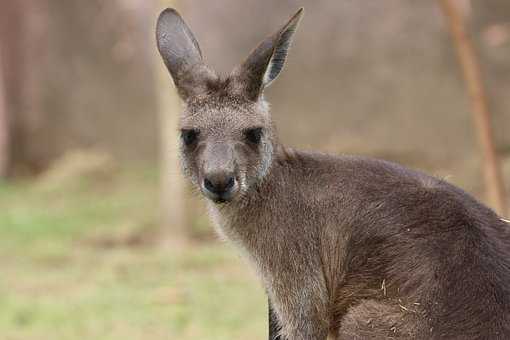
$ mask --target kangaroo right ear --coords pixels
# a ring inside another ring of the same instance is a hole
[[[191,96],[200,94],[207,91],[209,83],[218,77],[203,63],[201,50],[193,34],[180,15],[175,9],[167,8],[160,15],[157,22],[156,35],[158,49],[173,79],[181,98],[186,99]]]
[[[284,65],[292,39],[299,22],[303,15],[303,8],[300,8],[284,26],[279,31],[263,40],[240,66],[234,70],[233,75],[236,90],[251,100],[257,100],[260,96],[265,88],[279,75]]]

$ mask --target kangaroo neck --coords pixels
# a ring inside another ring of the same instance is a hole
[[[247,244],[254,244],[259,243],[259,239],[264,237],[264,233],[272,231],[266,229],[270,228],[273,215],[278,212],[273,211],[276,204],[279,199],[280,193],[285,192],[284,186],[286,182],[284,178],[288,172],[285,168],[289,167],[287,161],[289,157],[293,157],[294,151],[277,144],[271,166],[266,176],[260,182],[253,185],[239,200],[223,205],[219,205],[209,201],[208,204],[209,213],[216,230],[221,237],[238,243]]]

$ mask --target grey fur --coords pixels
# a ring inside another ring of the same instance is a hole
[[[306,340],[331,338],[344,339],[510,339],[510,235],[507,223],[486,207],[461,190],[443,181],[387,161],[351,156],[339,157],[310,152],[295,151],[280,144],[262,93],[266,84],[265,80],[276,46],[280,57],[286,58],[288,43],[301,16],[299,11],[284,28],[268,38],[228,77],[219,77],[196,58],[198,45],[191,44],[180,16],[177,25],[158,25],[158,44],[185,104],[179,123],[183,133],[192,130],[198,132],[194,142],[180,147],[184,172],[208,198],[209,212],[217,230],[225,238],[233,242],[255,267],[268,293],[278,327],[270,327],[274,332],[280,331],[280,339]],[[203,183],[212,173],[217,177],[234,175],[236,183],[221,200],[204,189]],[[246,132],[254,128],[263,128],[260,141],[250,142]],[[172,50],[183,51],[174,62],[175,54],[161,49],[163,44]],[[185,61],[187,52],[195,65],[190,69]],[[281,69],[284,60],[278,60],[277,72]],[[171,11],[170,19],[175,20],[176,11]],[[271,80],[277,75],[269,69]],[[187,72],[186,82],[180,77]]]

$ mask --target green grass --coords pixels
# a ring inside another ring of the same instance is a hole
[[[80,178],[47,188],[34,180],[0,185],[0,338],[8,340],[113,339],[263,339],[266,335],[265,299],[262,290],[244,261],[238,257],[233,249],[219,242],[198,243],[168,246],[171,242],[143,242],[133,245],[125,240],[125,235],[157,233],[157,173],[143,169],[129,172],[122,171],[107,179]],[[169,230],[156,238],[172,237]]]

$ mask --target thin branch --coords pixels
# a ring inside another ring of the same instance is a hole
[[[495,210],[501,215],[505,215],[507,207],[505,193],[504,184],[498,157],[495,150],[493,134],[491,124],[491,115],[488,108],[487,99],[483,84],[479,63],[475,54],[473,46],[466,32],[464,20],[462,15],[453,0],[439,0],[444,14],[448,21],[450,29],[457,51],[458,58],[463,74],[471,102],[471,106],[474,114],[474,122],[483,156],[484,162],[484,173],[486,189],[490,203]]]
[[[0,46],[0,177],[6,177],[8,172],[9,164],[9,153],[10,149],[9,144],[9,124],[6,99],[4,81],[4,66],[2,58],[2,50]]]

